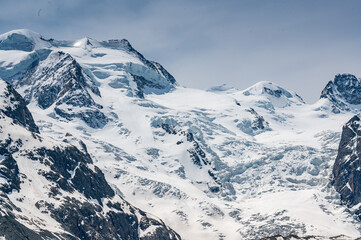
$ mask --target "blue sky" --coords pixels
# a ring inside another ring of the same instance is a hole
[[[195,1],[185,0],[181,1],[139,0],[127,1],[105,0],[101,1],[83,0],[38,0],[34,1],[18,0],[6,1],[0,0],[0,33],[6,32],[13,29],[26,28],[36,31],[47,37],[51,37],[61,40],[75,40],[86,36],[101,40],[120,38],[127,38],[134,47],[148,58],[159,62],[173,74],[181,85],[203,89],[225,83],[243,89],[259,81],[271,81],[298,93],[309,103],[317,100],[322,89],[335,74],[347,72],[361,77],[361,1],[351,0],[340,1],[326,0],[282,0]]]

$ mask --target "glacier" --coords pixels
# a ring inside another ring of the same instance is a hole
[[[226,86],[216,86],[205,91],[180,86],[171,74],[158,63],[148,60],[126,40],[99,41],[89,38],[72,41],[61,41],[43,37],[28,30],[17,30],[0,35],[0,77],[11,84],[23,96],[41,134],[51,139],[75,144],[80,140],[85,144],[95,166],[100,168],[115,192],[133,205],[160,218],[185,239],[259,239],[275,236],[313,236],[354,238],[361,237],[361,224],[341,201],[340,194],[329,184],[343,125],[359,110],[360,102],[356,101],[360,80],[346,75],[339,75],[327,85],[319,100],[312,104],[305,103],[297,93],[285,89],[275,83],[262,81],[244,90]],[[354,90],[354,99],[345,98],[350,94],[344,93],[343,84]]]

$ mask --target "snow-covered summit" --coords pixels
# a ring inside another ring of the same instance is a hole
[[[17,29],[19,30],[14,30],[0,35],[0,50],[18,50],[25,51],[29,52],[38,49],[45,48],[49,48],[52,46],[50,42],[51,41],[44,38],[40,35],[40,34],[30,30],[26,29]]]
[[[240,90],[232,86],[225,84],[219,86],[215,86],[208,89],[205,91],[209,92],[221,94],[225,94],[233,97],[242,105],[247,104],[256,104],[267,105],[272,108],[277,107],[282,108],[293,105],[302,105],[305,103],[301,97],[296,93],[292,91],[287,90],[272,82],[266,81],[261,81],[244,90]]]
[[[88,37],[86,37],[75,41],[73,45],[74,47],[78,47],[86,49],[86,48],[90,48],[99,47],[102,45],[96,40]]]
[[[292,104],[304,104],[303,100],[299,95],[294,92],[286,90],[283,88],[274,83],[267,81],[262,81],[257,83],[243,91],[244,96],[266,96],[269,100],[277,102],[279,105],[283,107],[288,106]]]
[[[133,48],[128,40],[112,40],[100,42],[88,37],[73,41],[60,41],[52,39],[47,40],[39,34],[29,30],[14,30],[0,36],[0,77],[15,86],[24,96],[27,102],[33,101],[42,108],[46,109],[52,105],[56,105],[56,114],[69,119],[77,116],[92,127],[103,127],[107,122],[101,111],[103,107],[92,99],[100,100],[101,96],[109,93],[105,90],[110,88],[122,95],[130,97],[145,98],[147,94],[164,94],[174,89],[177,83],[174,77],[159,63],[147,60],[143,55]],[[64,106],[58,100],[65,97],[70,105]],[[68,113],[79,106],[84,106],[75,113]],[[90,108],[83,114],[79,115],[85,108]],[[95,117],[103,119],[99,122]],[[97,87],[101,87],[100,93]]]
[[[325,88],[322,90],[320,98],[322,99],[326,99],[330,102],[333,112],[338,113],[341,111],[348,111],[357,112],[361,107],[361,79],[356,78],[353,74],[337,74],[333,80],[329,81]]]

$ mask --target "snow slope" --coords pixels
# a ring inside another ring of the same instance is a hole
[[[7,83],[0,79],[0,235],[9,240],[16,239],[20,240],[31,239],[35,240],[46,239],[122,239],[181,239],[178,234],[165,225],[161,220],[132,206],[114,191],[106,181],[102,172],[94,164],[87,151],[86,144],[74,140],[72,145],[70,140],[57,141],[40,135],[31,115],[26,107],[24,99]]]
[[[93,83],[100,94],[95,94],[87,84],[81,88],[88,93],[87,97],[108,120],[101,126],[95,127],[79,116],[68,118],[56,111],[61,95],[46,108],[41,107],[37,98],[29,98],[29,107],[42,134],[58,140],[66,140],[66,133],[71,133],[73,140],[82,140],[88,147],[88,151],[114,189],[129,202],[159,217],[185,239],[259,239],[270,236],[295,234],[300,236],[313,235],[329,237],[343,234],[352,238],[361,237],[360,225],[340,202],[340,197],[328,183],[336,153],[342,126],[353,114],[345,110],[335,115],[328,99],[324,98],[313,104],[307,104],[295,93],[270,82],[261,82],[243,91],[225,86],[211,88],[207,91],[180,87],[166,70],[158,64],[147,60],[125,40],[113,40],[101,42],[88,38],[76,41],[52,41],[50,47],[46,46],[41,53],[31,52],[37,56],[30,73],[36,72],[49,62],[53,52],[62,52],[70,55],[82,70],[82,76]],[[26,95],[26,89],[33,88],[32,82],[42,79],[23,71],[13,69],[22,69],[29,52],[13,48],[0,52],[0,76],[6,76],[6,80],[13,83],[22,94]],[[65,103],[62,109],[77,113],[83,111],[84,101],[76,104]],[[45,50],[52,52],[44,55]]]

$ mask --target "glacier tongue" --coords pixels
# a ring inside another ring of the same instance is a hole
[[[160,64],[147,60],[125,40],[111,40],[101,42],[88,38],[76,41],[53,41],[47,53],[37,57],[31,69],[23,73],[22,61],[15,59],[0,66],[0,76],[6,75],[29,102],[29,107],[42,134],[60,141],[71,142],[84,142],[95,165],[102,170],[116,193],[137,206],[161,218],[185,239],[257,239],[278,235],[321,236],[330,237],[342,234],[352,237],[360,237],[360,225],[340,202],[340,197],[328,182],[340,137],[341,127],[353,114],[346,111],[334,115],[328,108],[328,99],[322,99],[314,104],[305,104],[300,96],[270,82],[261,82],[243,91],[225,86],[213,88],[206,91],[180,87],[175,80]],[[22,50],[13,50],[0,51],[0,59],[10,59],[4,56],[10,52],[24,54]],[[44,105],[39,96],[48,98]]]

